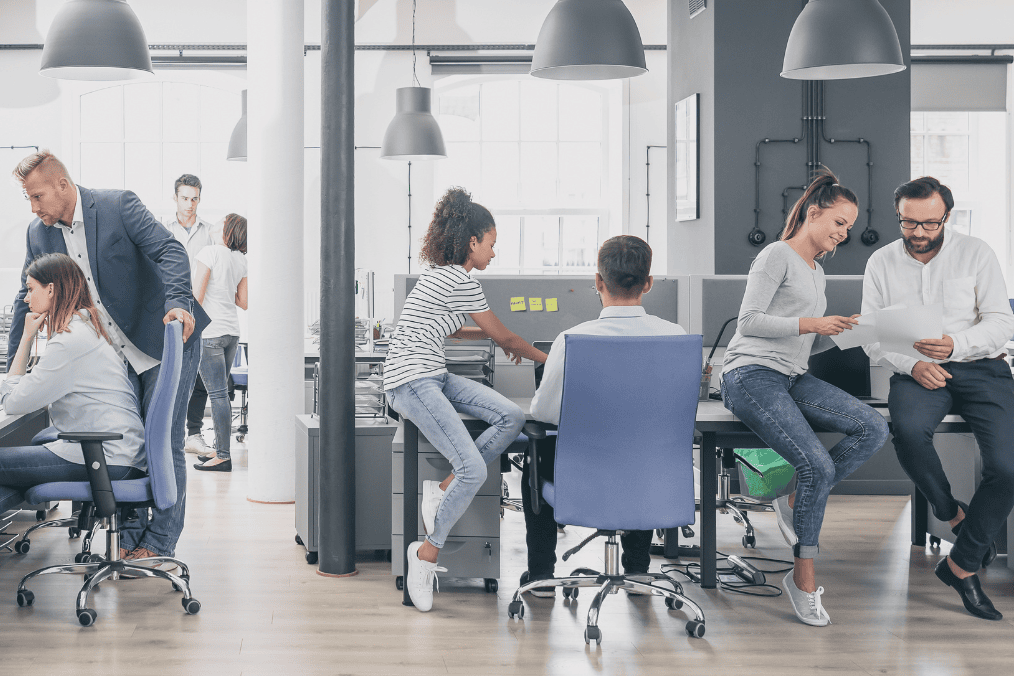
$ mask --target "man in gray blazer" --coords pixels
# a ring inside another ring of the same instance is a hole
[[[184,522],[186,466],[183,448],[185,415],[200,361],[202,331],[211,321],[192,295],[190,265],[186,250],[129,190],[92,190],[74,185],[64,165],[45,149],[24,159],[14,171],[37,217],[27,226],[27,252],[20,290],[15,300],[9,345],[19,345],[28,306],[25,302],[27,268],[36,257],[52,252],[70,255],[83,270],[91,293],[115,348],[128,364],[128,373],[144,417],[157,380],[163,347],[164,325],[173,320],[182,321],[184,344],[182,372],[176,398],[171,441],[178,492],[178,502],[168,510],[154,509],[151,519],[143,512],[139,520],[121,528],[121,556],[131,559],[173,555]]]

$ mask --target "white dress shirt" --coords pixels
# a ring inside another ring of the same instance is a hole
[[[1000,265],[992,249],[982,240],[949,230],[943,234],[944,241],[936,256],[924,264],[915,259],[905,248],[901,238],[874,252],[868,261],[865,272],[862,305],[862,315],[896,305],[915,306],[941,303],[943,307],[943,334],[951,337],[954,344],[952,355],[945,360],[922,359],[929,362],[964,362],[997,357],[1014,334],[1014,319]],[[909,356],[880,350],[880,343],[864,346],[872,361],[886,361],[895,372],[909,374],[918,360]]]
[[[554,341],[544,368],[542,380],[531,404],[531,412],[534,419],[553,424],[559,424],[562,401],[565,354],[565,338],[566,334],[630,336],[686,335],[686,331],[679,325],[646,313],[642,306],[612,306],[603,308],[598,319],[585,322],[563,332]]]
[[[163,223],[178,241],[183,244],[187,251],[191,269],[192,283],[194,282],[195,266],[197,254],[206,247],[214,244],[211,234],[211,225],[199,218],[196,219],[194,225],[188,229],[184,227],[179,223],[177,215],[174,214],[163,219]]]
[[[160,361],[151,357],[135,346],[110,316],[102,302],[92,275],[83,218],[82,197],[78,187],[78,197],[72,223],[69,227],[59,221],[54,225],[60,228],[69,255],[78,265],[84,274],[91,297],[99,312],[101,321],[112,342],[113,348],[134,367],[135,373],[140,374],[159,365]]]

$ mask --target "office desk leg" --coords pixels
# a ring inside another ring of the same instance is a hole
[[[717,525],[716,503],[717,485],[716,436],[715,432],[704,432],[702,441],[700,458],[701,482],[701,587],[706,588],[715,588],[717,583],[716,572],[716,529]]]
[[[418,491],[418,439],[419,435],[417,426],[407,418],[403,416],[404,433],[403,472],[403,550],[401,554],[404,562],[403,571],[403,605],[413,606],[409,593],[408,584],[408,569],[407,546],[418,539],[418,507],[417,503]]]
[[[926,542],[926,537],[928,525],[928,502],[925,496],[918,488],[913,485],[912,494],[911,519],[911,541],[913,546],[925,547]]]

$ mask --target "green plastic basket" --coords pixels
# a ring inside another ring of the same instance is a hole
[[[744,480],[745,486],[741,486],[741,491],[745,491],[750,496],[756,498],[773,498],[792,481],[795,471],[792,465],[771,449],[763,448],[737,449],[737,453],[762,472],[763,477],[747,467],[737,459],[741,475]]]

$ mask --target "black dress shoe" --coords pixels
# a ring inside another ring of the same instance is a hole
[[[986,567],[996,559],[997,555],[997,550],[995,542],[991,542],[990,545],[982,559],[981,566]],[[956,536],[958,536],[964,521],[963,519],[959,524],[952,528],[952,533]],[[969,506],[961,501],[955,501],[961,506],[966,518],[967,518]]]
[[[950,569],[947,558],[943,557],[935,568],[935,574],[941,581],[957,590],[966,610],[979,618],[996,621],[1003,618],[1002,614],[996,609],[982,590],[977,575],[972,575],[962,579],[955,575]]]
[[[223,462],[209,466],[208,462],[195,464],[192,466],[196,469],[202,471],[231,472],[232,467],[231,458]]]

